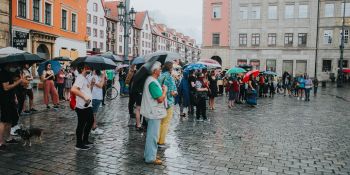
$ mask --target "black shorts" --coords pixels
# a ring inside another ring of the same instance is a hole
[[[135,95],[135,97],[136,105],[139,106],[141,106],[142,98],[142,94],[138,93]]]
[[[31,89],[25,89],[24,92],[25,90],[25,95],[29,97],[30,100],[33,100],[33,90]]]
[[[18,121],[19,116],[18,113],[17,109],[15,104],[11,103],[10,104],[2,105],[0,105],[1,109],[1,112],[0,121],[4,123],[8,123],[13,124]]]

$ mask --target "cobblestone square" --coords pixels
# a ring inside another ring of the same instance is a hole
[[[67,174],[71,175],[76,174],[197,174],[242,174],[251,175],[310,174],[324,175],[333,174],[350,174],[350,117],[349,113],[350,101],[350,90],[348,85],[345,89],[338,89],[331,87],[320,89],[320,93],[309,102],[299,101],[295,98],[286,97],[277,94],[274,99],[269,98],[259,99],[258,106],[254,108],[243,105],[237,105],[232,109],[228,109],[226,103],[227,97],[220,97],[216,99],[217,107],[216,111],[208,111],[210,122],[195,122],[193,117],[179,118],[178,108],[173,118],[167,141],[171,148],[158,150],[158,153],[163,161],[163,165],[159,166],[145,164],[143,160],[143,154],[145,135],[132,128],[127,127],[128,120],[127,103],[129,98],[118,98],[101,109],[99,115],[99,126],[105,131],[103,135],[99,135],[92,138],[95,143],[95,147],[88,151],[78,151],[74,149],[75,142],[74,133],[77,120],[75,112],[70,110],[67,103],[62,110],[44,110],[44,106],[37,106],[41,110],[36,114],[21,117],[21,122],[26,126],[30,125],[44,129],[43,144],[33,142],[33,147],[24,147],[20,145],[10,145],[5,152],[0,152],[0,174],[8,175],[15,174]],[[39,95],[37,101],[41,103],[41,95]]]

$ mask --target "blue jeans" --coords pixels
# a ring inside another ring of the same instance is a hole
[[[126,89],[125,85],[125,81],[121,80],[119,81],[120,85],[120,93],[122,94],[126,94],[126,90],[124,89]]]
[[[159,119],[147,119],[148,126],[147,129],[146,141],[144,153],[145,162],[150,163],[156,160],[157,151],[158,147],[157,143],[158,139],[160,124],[161,120]]]

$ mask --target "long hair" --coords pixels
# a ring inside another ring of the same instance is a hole
[[[171,72],[171,71],[173,68],[173,63],[171,62],[165,62],[165,63],[163,67],[163,72],[167,72],[165,71]]]

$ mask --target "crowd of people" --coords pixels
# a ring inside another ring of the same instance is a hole
[[[98,111],[101,105],[104,105],[104,100],[106,89],[114,85],[115,77],[119,75],[120,92],[125,96],[129,95],[129,109],[130,119],[135,118],[135,127],[137,131],[147,131],[144,156],[147,163],[162,164],[161,160],[156,156],[158,147],[167,147],[166,138],[171,120],[173,116],[175,105],[179,105],[181,117],[194,116],[197,122],[208,121],[207,110],[216,110],[215,97],[223,96],[228,98],[228,109],[234,108],[236,104],[246,103],[252,106],[257,104],[256,98],[273,98],[276,93],[287,95],[301,100],[310,101],[310,91],[314,88],[314,95],[317,95],[318,79],[311,80],[306,74],[295,77],[286,72],[279,78],[273,75],[262,74],[245,77],[244,73],[228,74],[224,71],[203,69],[193,70],[173,69],[177,62],[166,62],[162,64],[157,61],[148,70],[149,75],[144,82],[144,87],[134,83],[136,72],[140,69],[141,65],[132,65],[128,68],[122,68],[118,70],[92,70],[90,66],[83,65],[75,68],[65,67],[55,74],[51,68],[51,64],[47,63],[40,79],[43,85],[44,103],[47,109],[51,108],[49,101],[51,97],[53,109],[59,109],[60,103],[66,101],[75,101],[74,108],[78,117],[76,132],[76,142],[75,149],[80,150],[89,150],[93,144],[89,139],[89,134],[103,134],[103,130],[98,127]],[[22,66],[14,64],[8,64],[1,69],[0,78],[1,85],[0,94],[1,119],[0,126],[0,149],[5,149],[6,144],[18,143],[11,135],[16,135],[10,129],[15,130],[18,125],[19,116],[37,111],[34,107],[33,99],[34,99],[32,83],[33,79],[29,63]],[[29,105],[25,104],[28,95]]]

